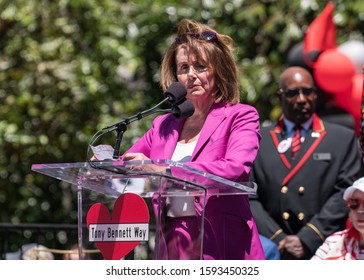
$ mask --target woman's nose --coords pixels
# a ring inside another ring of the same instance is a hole
[[[191,77],[195,77],[196,73],[195,69],[192,67],[190,67],[188,72],[188,76]]]

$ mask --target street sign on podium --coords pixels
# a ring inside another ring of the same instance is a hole
[[[256,193],[256,183],[250,182],[236,183],[203,171],[192,168],[182,163],[169,160],[128,161],[100,161],[67,163],[33,164],[31,170],[76,186],[78,207],[78,234],[79,254],[82,255],[82,248],[99,247],[104,259],[124,259],[130,251],[134,252],[132,259],[163,259],[168,258],[165,251],[161,249],[168,233],[165,226],[168,208],[186,201],[199,201],[203,209],[206,196],[223,195],[248,195]],[[190,247],[198,248],[198,254],[191,255],[191,259],[202,259],[204,228],[203,220],[204,210],[202,209],[199,235]]]

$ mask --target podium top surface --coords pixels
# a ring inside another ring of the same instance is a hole
[[[133,192],[143,196],[150,196],[157,192],[162,192],[162,195],[170,196],[187,195],[201,195],[206,192],[210,195],[239,195],[243,194],[248,195],[255,194],[257,187],[255,183],[251,182],[234,182],[212,174],[186,166],[182,163],[169,160],[127,161],[111,161],[73,162],[75,163],[55,163],[33,164],[32,170],[42,174],[77,186],[113,196],[117,196],[126,192]],[[151,165],[169,167],[173,172],[151,172]]]

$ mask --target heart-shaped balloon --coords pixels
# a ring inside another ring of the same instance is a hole
[[[105,259],[110,260],[118,260],[122,258],[135,248],[140,242],[149,236],[148,230],[149,220],[149,213],[147,205],[143,198],[136,194],[132,193],[126,193],[119,196],[115,202],[111,218],[110,217],[110,213],[107,207],[101,203],[97,203],[91,206],[87,214],[86,220],[89,231],[89,241],[94,241]]]

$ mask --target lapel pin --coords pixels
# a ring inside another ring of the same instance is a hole
[[[281,141],[278,145],[277,150],[280,153],[284,153],[290,148],[292,139],[290,138],[286,139],[285,139]]]

